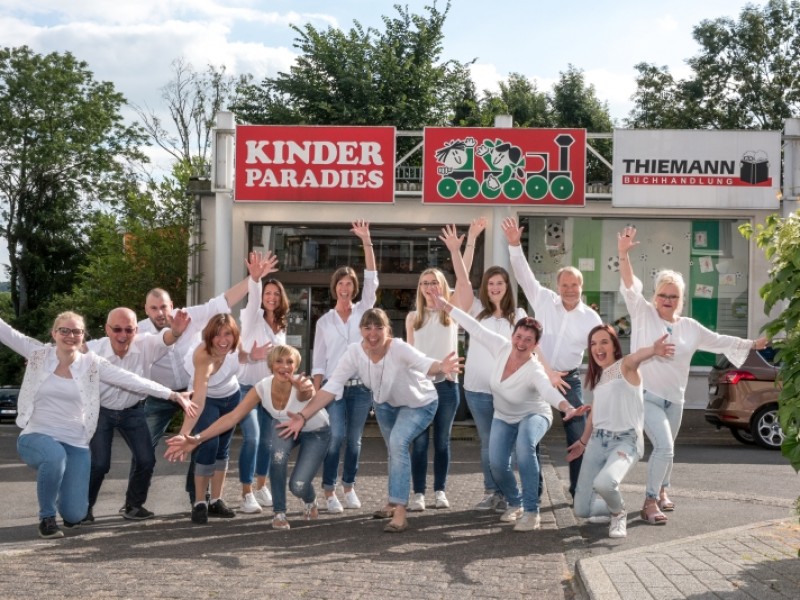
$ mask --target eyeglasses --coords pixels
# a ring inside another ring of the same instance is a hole
[[[79,328],[58,327],[56,330],[60,335],[67,336],[72,335],[76,337],[80,337],[84,334],[84,330]]]
[[[123,327],[115,326],[113,327],[109,326],[110,330],[115,334],[119,334],[124,331],[127,335],[131,335],[137,331],[137,328],[133,327]]]
[[[672,295],[662,294],[660,293],[656,295],[656,297],[662,300],[676,301],[681,297],[677,295]]]
[[[421,281],[420,284],[421,287],[426,287],[439,286],[439,282],[437,281]]]

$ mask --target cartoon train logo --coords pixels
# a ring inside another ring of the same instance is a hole
[[[558,170],[550,170],[550,152],[523,152],[519,147],[501,139],[487,140],[478,145],[474,137],[452,140],[435,152],[435,160],[442,165],[436,168],[441,178],[436,188],[441,197],[449,199],[459,194],[467,199],[473,199],[480,194],[489,199],[494,199],[503,194],[507,199],[517,200],[524,194],[534,200],[542,200],[549,192],[555,200],[566,201],[572,196],[575,190],[569,163],[569,150],[575,140],[571,134],[563,133],[555,137],[554,141],[558,148]],[[475,166],[476,156],[486,165],[479,182]]]

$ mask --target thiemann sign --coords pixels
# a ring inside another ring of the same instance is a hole
[[[236,130],[235,156],[236,162],[234,199],[238,201],[279,201],[393,203],[394,197],[395,127],[277,126],[238,126]]]
[[[586,131],[581,129],[457,128],[425,128],[424,136],[423,203],[476,204],[526,204],[583,206],[585,199],[586,145]]]
[[[614,168],[612,205],[621,207],[722,208],[774,209],[780,206],[776,195],[780,185],[780,132],[745,131],[614,130]]]

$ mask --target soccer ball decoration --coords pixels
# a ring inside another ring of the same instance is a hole
[[[613,256],[608,258],[607,265],[607,269],[613,272],[618,272],[620,266],[619,257]]]
[[[663,243],[661,247],[661,251],[662,253],[667,255],[672,254],[673,250],[674,249],[672,244],[670,243]]]
[[[643,254],[640,256],[640,260],[643,262],[647,262],[648,257],[647,254]]]
[[[538,253],[535,253],[532,258],[532,262],[537,264],[541,264],[542,263],[544,258],[542,254]]]
[[[558,245],[561,243],[563,234],[563,225],[559,222],[552,222],[548,224],[546,231],[547,241],[547,245]]]
[[[656,277],[659,272],[659,269],[655,268],[652,268],[650,272],[650,275],[651,279],[655,280]]]

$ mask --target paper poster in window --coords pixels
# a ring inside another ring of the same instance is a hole
[[[703,298],[712,299],[714,292],[714,287],[709,285],[703,284],[697,284],[695,287],[695,291],[694,296],[698,298]]]

